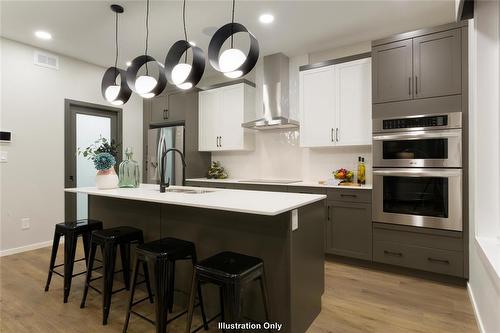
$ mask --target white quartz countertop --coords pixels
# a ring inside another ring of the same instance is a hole
[[[147,184],[141,184],[139,188],[121,188],[106,190],[100,190],[94,187],[71,188],[65,189],[66,192],[81,193],[92,195],[159,203],[194,207],[239,212],[253,214],[273,216],[319,201],[326,199],[326,195],[306,194],[278,192],[220,189],[207,188],[208,193],[185,193],[173,192],[159,193],[159,185]],[[202,188],[196,187],[171,186],[170,189],[192,189],[199,190]]]
[[[369,184],[359,186],[342,186],[330,184],[319,184],[318,182],[310,181],[302,181],[291,183],[285,183],[265,182],[264,179],[261,181],[250,181],[243,179],[227,178],[229,179],[219,179],[198,178],[186,179],[186,181],[199,182],[229,183],[233,184],[248,184],[265,185],[288,186],[316,187],[321,188],[331,188],[348,189],[371,190],[373,185]]]

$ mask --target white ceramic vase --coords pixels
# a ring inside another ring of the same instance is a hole
[[[118,187],[119,181],[118,177],[113,166],[109,169],[105,170],[100,170],[97,172],[96,179],[96,187],[99,189],[113,189]]]

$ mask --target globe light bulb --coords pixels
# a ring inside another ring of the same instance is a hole
[[[219,62],[220,70],[224,73],[233,72],[241,66],[246,60],[246,56],[241,50],[232,48],[227,50],[226,50],[220,55]]]
[[[183,84],[189,75],[191,71],[192,67],[190,64],[182,63],[180,63],[175,66],[174,67],[172,71],[172,80],[174,84],[178,86]]]
[[[105,98],[108,102],[112,103],[117,97],[118,95],[120,90],[120,86],[116,85],[111,85],[107,87],[105,91]]]
[[[142,75],[144,76],[139,76],[136,80],[135,84],[135,88],[138,94],[145,98],[150,98],[155,96],[155,94],[151,92],[157,84],[157,80],[153,77],[146,75]]]
[[[117,100],[110,102],[112,105],[123,105],[123,101],[121,100]]]
[[[232,78],[237,78],[241,76],[242,76],[243,72],[241,71],[233,71],[231,72],[222,73],[227,77]]]

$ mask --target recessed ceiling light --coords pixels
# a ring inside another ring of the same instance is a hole
[[[259,20],[261,23],[266,24],[272,23],[274,20],[274,16],[271,14],[266,14],[268,13],[260,15]]]
[[[127,61],[126,64],[127,67],[131,66],[131,61]]]
[[[196,43],[193,41],[189,41],[189,44],[192,46],[196,46]]]
[[[41,31],[36,31],[35,34],[36,37],[44,40],[48,40],[52,39],[52,35],[49,33],[45,31],[43,31],[39,30]]]

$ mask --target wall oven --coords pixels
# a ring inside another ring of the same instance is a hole
[[[459,231],[462,231],[462,169],[453,169],[392,168],[388,169],[377,169],[373,171],[373,218],[374,222],[380,222]]]
[[[425,115],[378,119],[373,119],[373,203],[372,216],[374,222],[379,222],[458,231],[462,231],[462,145],[461,112],[432,115]]]

